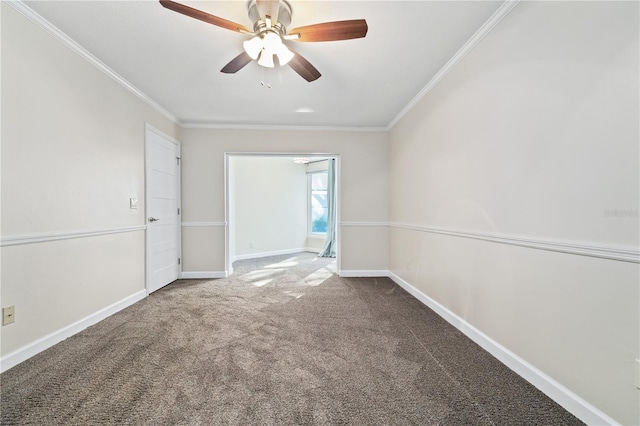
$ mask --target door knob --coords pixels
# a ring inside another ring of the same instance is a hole
[[[160,219],[152,217],[150,217],[148,218],[149,222],[153,222],[161,220]]]

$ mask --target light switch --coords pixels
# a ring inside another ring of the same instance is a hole
[[[136,198],[130,198],[130,209],[137,209],[138,207],[138,199]]]

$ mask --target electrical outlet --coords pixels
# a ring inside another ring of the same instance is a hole
[[[130,198],[130,209],[138,209],[138,199],[136,198]]]
[[[13,306],[4,307],[2,310],[3,314],[3,318],[2,325],[7,325],[15,322],[15,306],[11,305]]]

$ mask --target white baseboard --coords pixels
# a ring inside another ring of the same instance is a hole
[[[225,278],[229,276],[228,272],[222,271],[202,271],[186,272],[182,271],[180,278],[183,279],[216,279]]]
[[[321,249],[315,248],[307,247],[303,249],[303,251],[313,253],[318,253],[318,255],[321,251]]]
[[[0,372],[6,371],[24,361],[68,338],[120,311],[146,297],[146,290],[141,290],[129,296],[78,321],[46,336],[3,357],[0,361]]]
[[[389,271],[385,270],[338,270],[338,275],[345,278],[356,277],[389,277]]]
[[[233,259],[234,262],[239,260],[243,260],[281,255],[293,254],[308,251],[304,248],[298,248],[294,249],[290,249],[267,252],[252,253],[240,255],[236,255]]]
[[[387,271],[388,277],[459,330],[468,337],[504,364],[537,388],[568,411],[587,424],[592,425],[617,425],[617,422],[546,374],[494,340],[447,308],[425,294],[391,271]]]

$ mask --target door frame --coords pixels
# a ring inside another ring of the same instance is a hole
[[[242,156],[265,157],[281,157],[292,158],[299,157],[312,159],[322,157],[327,157],[335,160],[336,209],[336,245],[337,249],[336,258],[336,270],[340,272],[342,251],[341,242],[341,161],[340,154],[332,153],[287,152],[224,152],[224,176],[225,228],[225,276],[228,277],[233,273],[232,260],[230,254],[230,229],[233,218],[230,217],[230,158]]]
[[[148,205],[149,207],[148,198],[148,186],[150,181],[149,154],[148,144],[150,139],[149,136],[152,133],[176,145],[177,157],[181,159],[181,145],[179,141],[156,128],[149,123],[145,123],[144,154],[145,159],[144,164],[145,173],[144,192],[145,207],[144,211],[145,235],[145,291],[149,296],[150,274],[150,264],[149,260],[150,254],[150,238],[147,226],[149,216]],[[181,191],[181,171],[182,161],[178,159],[176,178],[176,200],[179,211],[178,218],[176,222],[176,235],[177,253],[180,260],[178,267],[178,279],[182,278],[182,240],[181,236],[182,220]]]

